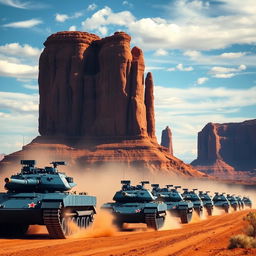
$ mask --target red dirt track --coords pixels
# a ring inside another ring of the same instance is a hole
[[[243,211],[217,216],[213,216],[205,220],[194,223],[183,225],[180,229],[160,231],[130,232],[119,232],[110,237],[87,238],[83,237],[77,238],[71,238],[64,240],[55,240],[51,239],[45,234],[36,234],[28,235],[22,239],[0,239],[0,256],[41,256],[45,255],[50,256],[83,256],[87,255],[100,256],[141,256],[139,255],[156,256],[168,255],[175,256],[183,256],[187,255],[192,256],[239,256],[243,255],[256,256],[256,249],[240,249],[226,250],[230,236],[241,233],[245,225],[243,218],[250,210]]]

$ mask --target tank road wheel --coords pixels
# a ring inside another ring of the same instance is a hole
[[[183,224],[185,223],[189,223],[191,221],[192,217],[192,212],[190,213],[186,210],[182,210],[180,211],[180,215],[181,223]]]
[[[157,218],[156,213],[151,213],[153,214],[146,214],[145,217],[145,221],[146,223],[148,228],[151,228],[155,230],[158,230],[163,226],[164,222],[164,217],[158,217]]]
[[[212,216],[213,210],[213,208],[211,207],[206,207],[207,212],[208,216]]]

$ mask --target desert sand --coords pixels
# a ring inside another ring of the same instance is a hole
[[[53,256],[57,255],[82,256],[88,255],[115,256],[133,255],[131,256],[144,255],[150,256],[175,255],[184,256],[188,255],[205,256],[212,256],[247,255],[251,256],[256,255],[256,249],[238,249],[228,250],[227,247],[230,236],[241,233],[245,225],[243,218],[250,210],[241,211],[210,217],[205,220],[200,220],[195,219],[192,223],[181,225],[178,229],[176,224],[175,229],[159,231],[148,231],[118,232],[110,227],[105,227],[105,230],[87,233],[63,240],[54,240],[49,238],[47,234],[43,230],[39,233],[30,234],[21,239],[0,239],[0,256],[13,256],[17,255],[22,256],[33,256],[42,255]]]

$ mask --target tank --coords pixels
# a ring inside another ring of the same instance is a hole
[[[184,193],[183,191],[182,197],[187,201],[191,201],[193,204],[193,208],[196,213],[201,217],[203,213],[203,203],[198,194],[195,191],[198,189],[192,189],[190,192],[187,188],[183,189]]]
[[[235,196],[233,195],[227,194],[227,198],[230,204],[230,206],[235,210],[233,211],[237,211],[239,207],[238,201],[237,200]]]
[[[202,192],[204,191],[199,191],[199,196],[203,203],[203,205],[206,210],[208,215],[211,216],[212,216],[213,210],[213,202],[211,196],[209,195],[210,191]]]
[[[215,192],[215,194],[213,198],[213,202],[215,207],[223,210],[227,213],[229,212],[230,204],[227,198],[224,193]]]
[[[244,208],[245,206],[241,196],[239,195],[240,196],[235,196],[236,199],[238,203],[238,206],[239,210],[245,209]]]
[[[65,162],[52,162],[50,167],[39,168],[35,167],[36,160],[21,160],[22,168],[20,173],[11,176],[11,178],[5,178],[5,185],[6,193],[0,193],[0,236],[21,235],[25,234],[30,225],[45,225],[51,237],[62,239],[73,233],[70,223],[74,222],[81,228],[87,228],[93,221],[93,217],[96,212],[96,197],[86,195],[86,193],[79,193],[79,194],[67,192],[76,186],[72,178],[57,170],[57,165],[65,165]]]
[[[102,206],[103,209],[107,209],[111,211],[114,217],[114,223],[119,227],[117,228],[122,229],[124,223],[145,223],[148,228],[152,228],[156,230],[160,229],[163,225],[165,220],[167,208],[166,204],[158,200],[151,192],[143,186],[150,183],[147,181],[142,181],[138,186],[132,186],[130,180],[122,180],[121,182],[122,186],[120,190],[116,192],[113,198],[114,202],[107,203]]]
[[[252,208],[252,202],[249,197],[243,197],[242,200],[245,206],[251,208]]]
[[[166,203],[167,207],[167,209],[171,214],[180,218],[182,224],[183,223],[188,223],[191,221],[193,210],[193,203],[189,201],[185,201],[182,196],[178,191],[178,189],[182,187],[180,186],[166,185],[166,187],[164,188],[160,188],[159,184],[152,184],[152,194],[158,198],[160,200]]]

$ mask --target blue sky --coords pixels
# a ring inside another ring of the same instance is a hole
[[[38,59],[43,48],[43,43],[49,35],[58,31],[69,30],[87,31],[103,37],[111,35],[116,31],[124,31],[132,36],[131,46],[136,45],[143,49],[146,65],[146,71],[152,71],[155,84],[155,103],[157,136],[160,141],[161,130],[169,124],[173,133],[174,155],[188,162],[196,158],[197,134],[207,122],[237,122],[249,119],[255,118],[256,108],[256,28],[256,0],[211,0],[207,1],[193,0],[171,0],[167,1],[139,0],[120,1],[114,0],[109,1],[101,0],[96,1],[76,0],[46,0],[42,1],[30,0],[0,0],[0,153],[10,153],[21,149],[22,144],[30,142],[37,135],[38,117],[38,86],[37,82],[38,68]]]

